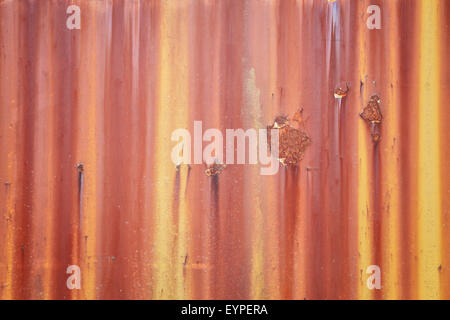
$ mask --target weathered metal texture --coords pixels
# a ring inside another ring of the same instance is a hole
[[[190,1],[84,0],[62,1],[0,0],[0,299],[210,298],[339,299],[450,298],[450,161],[450,106],[450,39],[449,34],[450,0],[416,0]],[[277,175],[261,176],[256,165],[229,165],[217,176],[207,176],[203,165],[175,167],[170,160],[172,131],[178,128],[193,130],[193,120],[203,120],[203,128],[253,128],[269,126],[278,115],[293,115],[300,105],[303,109],[304,125],[312,141],[297,167],[281,167]],[[81,30],[66,29],[67,5],[76,3],[81,9]],[[369,290],[366,285],[368,265],[381,266],[382,290]],[[369,30],[366,25],[368,5],[380,5],[382,29]],[[82,282],[80,290],[68,290],[66,267],[80,265]],[[376,125],[362,119],[375,115],[377,99],[373,99],[373,108],[360,116],[373,94],[379,96],[382,121]],[[342,83],[349,84],[347,96],[335,99],[333,90]]]

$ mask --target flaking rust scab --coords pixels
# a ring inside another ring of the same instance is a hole
[[[268,136],[269,146],[271,141],[270,129],[279,129],[279,161],[284,166],[295,166],[303,159],[306,149],[311,143],[311,139],[307,133],[301,128],[304,126],[303,117],[303,108],[299,108],[293,116],[291,121],[287,116],[282,115],[276,117],[272,125],[267,126],[268,132]]]
[[[372,141],[377,144],[381,139],[380,128],[383,118],[380,107],[381,100],[378,95],[372,95],[367,105],[360,114],[360,117],[367,122],[370,126]]]
[[[205,174],[208,176],[215,176],[219,174],[225,169],[227,165],[215,162],[213,164],[208,166],[206,170],[205,168]]]

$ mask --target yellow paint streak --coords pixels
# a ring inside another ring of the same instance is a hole
[[[186,244],[183,236],[187,234],[185,204],[179,212],[179,225],[174,225],[173,220],[174,211],[173,204],[175,165],[169,165],[172,143],[166,138],[171,136],[172,131],[179,128],[186,128],[188,105],[188,33],[188,11],[181,3],[170,1],[164,1],[161,5],[161,26],[158,80],[157,115],[158,120],[155,131],[154,170],[156,187],[154,199],[155,229],[154,241],[156,242],[155,251],[153,299],[178,299],[184,296],[183,266]],[[181,246],[174,240],[178,231],[178,238],[184,241]]]
[[[181,275],[177,278],[176,289],[177,287],[177,298],[183,299],[187,299],[192,296],[190,290],[191,286],[187,284],[186,278],[184,275],[184,264],[188,249],[188,239],[190,235],[189,213],[189,209],[186,196],[188,170],[188,166],[183,166],[180,170],[180,178],[179,201],[179,221],[177,235],[177,245],[176,260],[177,262],[175,271],[177,275]]]
[[[373,249],[372,238],[373,230],[371,222],[370,207],[370,184],[368,172],[367,135],[367,129],[362,121],[358,126],[358,144],[359,162],[358,197],[358,250],[359,254],[358,261],[358,275],[360,275],[360,279],[358,289],[358,299],[370,299],[372,296],[372,292],[367,288],[366,281],[369,275],[365,273],[368,266],[373,264]]]
[[[420,10],[421,14],[420,21],[421,25],[420,32],[420,49],[419,104],[419,166],[418,171],[419,191],[418,225],[419,231],[419,298],[424,299],[438,299],[440,295],[440,285],[438,268],[441,263],[441,257],[440,253],[441,247],[441,207],[440,190],[439,111],[439,71],[441,70],[439,60],[439,29],[438,0],[422,0]]]
[[[252,199],[254,200],[245,202],[245,210],[249,220],[252,221],[250,235],[252,244],[251,255],[251,269],[250,286],[251,290],[250,299],[264,299],[264,243],[263,214],[261,210],[262,201],[259,196],[261,193],[262,178],[259,173],[259,166],[253,166],[246,171],[245,186],[245,199]],[[257,129],[262,127],[261,120],[261,112],[260,91],[256,86],[256,77],[254,68],[251,68],[244,77],[244,94],[242,114],[244,121],[244,126]]]
[[[265,277],[265,285],[266,299],[280,299],[280,289],[279,285],[280,271],[278,260],[279,244],[279,237],[280,223],[277,210],[272,210],[268,209],[266,213],[264,229],[265,235],[265,256],[264,260],[265,266],[265,274],[270,273],[270,277]],[[268,43],[269,57],[268,69],[269,75],[269,93],[275,93],[279,92],[277,75],[278,57],[278,52],[277,48],[279,28],[278,17],[278,10],[276,2],[268,2],[269,12],[269,22],[273,27],[269,28],[269,45]],[[276,193],[279,187],[277,179],[274,183],[266,183],[265,190],[267,196],[266,201],[267,208],[276,208]],[[279,100],[276,93],[275,96],[270,98],[270,104],[265,107],[265,119],[274,119],[277,115],[279,108],[278,104]]]
[[[389,71],[388,83],[386,83],[387,93],[386,99],[382,99],[381,109],[386,120],[383,124],[383,143],[382,158],[383,168],[382,189],[381,193],[384,198],[382,210],[382,234],[387,236],[382,238],[382,257],[383,265],[381,265],[383,298],[388,299],[396,299],[400,298],[400,263],[401,252],[400,233],[401,227],[400,220],[401,216],[400,212],[399,193],[400,182],[399,143],[399,107],[400,100],[398,94],[399,60],[398,54],[399,50],[398,40],[400,36],[398,22],[394,13],[396,12],[396,4],[393,2],[387,2],[388,7],[384,10],[389,10],[391,17],[387,25],[384,29],[385,35],[389,40],[389,65],[384,66],[387,73]]]
[[[367,130],[365,121],[358,121],[358,159],[359,163],[358,180],[358,268],[357,273],[360,278],[358,284],[358,299],[371,299],[374,293],[366,286],[366,281],[369,275],[365,273],[368,266],[373,264],[373,230],[371,222],[370,213],[371,204],[370,203],[370,180],[368,163],[369,163]],[[359,46],[360,48],[359,57],[360,79],[365,82],[365,76],[367,73],[367,62],[368,58],[365,49],[364,44],[367,38],[366,28],[359,29]],[[362,103],[365,102],[365,96],[361,97]],[[368,85],[364,83],[365,91]],[[363,106],[362,104],[361,111]]]

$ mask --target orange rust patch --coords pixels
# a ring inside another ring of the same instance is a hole
[[[381,123],[382,119],[382,116],[379,104],[380,104],[381,100],[380,99],[377,95],[373,95],[370,99],[367,106],[362,110],[364,111],[360,113],[360,116],[366,121],[370,123]]]
[[[284,165],[296,165],[303,159],[306,148],[312,141],[306,132],[294,127],[287,116],[277,116],[271,126],[268,126],[268,136],[269,146],[271,137],[270,133],[270,129],[279,129],[279,161]],[[302,110],[301,107],[294,115],[293,120],[299,123],[299,125],[303,123]]]
[[[377,144],[381,138],[380,130],[380,126],[382,121],[382,114],[380,109],[380,105],[381,99],[376,95],[372,95],[367,105],[360,114],[361,118],[365,120],[370,126],[372,141]]]

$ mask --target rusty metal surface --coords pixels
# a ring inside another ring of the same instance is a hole
[[[143,1],[82,0],[66,1],[0,0],[0,299],[208,299],[343,299],[450,298],[450,161],[450,89],[449,36],[450,0],[352,0]],[[301,106],[303,128],[311,140],[297,166],[282,166],[275,176],[261,176],[256,165],[229,165],[216,175],[206,175],[204,165],[175,166],[170,160],[172,130],[192,127],[194,120],[202,120],[204,128],[247,128],[271,126],[278,115],[292,116]],[[81,7],[81,30],[66,29],[66,7],[72,3]],[[366,25],[367,7],[373,3],[381,7],[381,29],[369,30]],[[81,266],[81,290],[71,290],[66,287],[67,265]],[[382,289],[368,290],[366,268],[371,265],[380,265]]]

